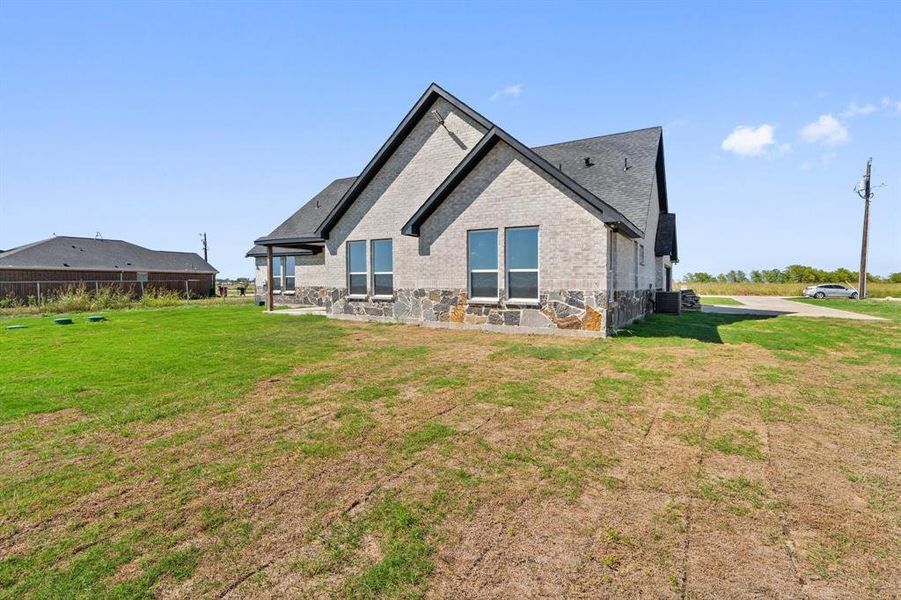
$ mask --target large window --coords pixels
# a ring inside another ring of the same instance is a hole
[[[286,256],[284,262],[284,277],[285,281],[284,288],[285,291],[295,291],[295,278],[296,256]]]
[[[532,302],[539,300],[538,291],[538,227],[533,227],[506,228],[505,254],[506,258],[505,263],[507,278],[507,295],[509,300],[514,301],[520,300]]]
[[[490,230],[474,230],[468,232],[468,251],[469,291],[471,299],[497,300],[498,296],[498,232],[495,228]]]
[[[272,270],[273,292],[293,292],[295,289],[296,256],[275,256],[273,260]]]
[[[366,245],[365,241],[353,241],[347,243],[348,292],[352,296],[365,296],[367,293],[367,278],[368,280],[366,253]]]
[[[282,257],[273,257],[272,262],[272,272],[273,292],[279,292],[282,290],[282,279],[283,261]]]
[[[375,296],[391,296],[393,292],[393,243],[391,239],[385,240],[372,240],[371,245],[372,267],[372,288]]]

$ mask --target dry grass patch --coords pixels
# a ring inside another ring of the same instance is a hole
[[[133,310],[84,337],[35,325],[33,338],[4,337],[0,346],[1,393],[34,400],[7,404],[0,434],[0,598],[63,596],[444,597],[762,596],[845,595],[884,597],[897,588],[898,546],[891,536],[899,521],[899,330],[895,322],[836,323],[798,319],[739,319],[721,315],[658,316],[619,338],[593,341],[521,337],[263,315],[248,307],[227,307],[148,318]],[[126,343],[114,367],[80,382],[79,365]],[[186,365],[179,353],[158,353],[167,344],[194,347],[192,335],[207,348]],[[191,367],[205,387],[165,375]],[[32,361],[33,354],[54,345],[55,361]],[[235,342],[235,320],[254,335]]]

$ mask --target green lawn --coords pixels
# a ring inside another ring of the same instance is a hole
[[[734,306],[743,306],[743,303],[733,298],[729,297],[707,296],[701,298],[701,303],[709,305]]]
[[[514,596],[539,590],[550,596],[740,597],[753,595],[889,597],[897,584],[901,425],[901,305],[881,303],[875,309],[891,320],[870,322],[694,313],[654,316],[607,340],[531,337],[332,321],[316,316],[267,315],[252,305],[192,305],[166,309],[108,311],[108,322],[57,326],[48,316],[5,319],[0,324],[26,323],[27,329],[0,330],[0,598],[273,596],[326,597]]]
[[[792,298],[793,301],[809,304],[862,313],[881,317],[898,321],[901,317],[901,302],[870,299],[861,300],[839,299]]]

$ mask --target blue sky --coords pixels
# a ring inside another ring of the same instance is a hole
[[[317,4],[293,2],[211,3],[28,3],[0,2],[0,249],[59,234],[116,237],[160,249],[199,250],[199,231],[210,235],[210,261],[226,276],[250,275],[253,265],[243,256],[254,238],[267,233],[332,179],[357,174],[432,80],[437,82],[530,146],[658,125],[664,128],[670,206],[678,215],[681,262],[676,272],[766,268],[798,262],[825,268],[857,266],[863,203],[851,192],[870,155],[874,158],[874,182],[882,183],[872,207],[870,271],[884,274],[901,268],[901,3],[519,3]]]

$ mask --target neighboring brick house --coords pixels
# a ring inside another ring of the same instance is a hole
[[[257,259],[257,282],[270,308],[274,302],[324,306],[327,316],[535,333],[581,332],[587,335],[603,335],[651,312],[655,291],[670,289],[672,263],[677,260],[675,219],[668,209],[662,135],[659,127],[532,148],[527,147],[433,83],[358,177],[334,181],[271,233],[256,240],[257,246],[247,254]]]
[[[214,288],[217,270],[195,253],[150,250],[121,240],[64,236],[58,236],[0,252],[0,300],[9,298],[24,302],[33,298],[39,301],[67,289],[83,286],[91,292],[110,287],[140,296],[145,289],[171,289],[190,297],[207,297]]]

